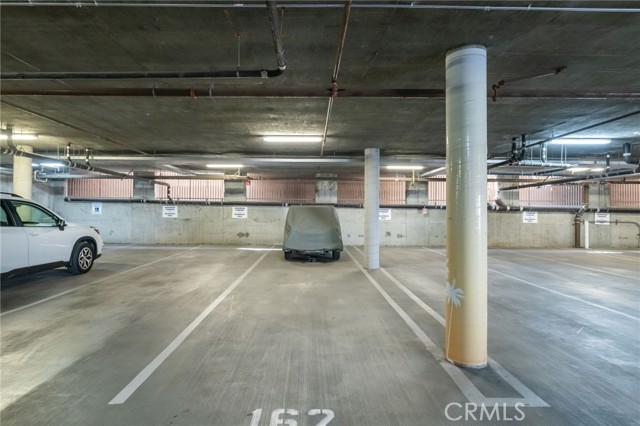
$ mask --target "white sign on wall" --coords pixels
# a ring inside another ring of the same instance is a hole
[[[177,218],[178,216],[178,206],[174,205],[166,205],[164,206],[163,207],[163,218]]]
[[[523,223],[533,224],[538,223],[538,212],[523,212]]]
[[[95,215],[101,215],[102,213],[102,203],[100,202],[93,202],[92,205],[92,214]]]
[[[391,221],[391,209],[387,208],[380,208],[379,211],[379,220]]]
[[[608,213],[595,213],[595,224],[600,225],[609,225],[610,223],[610,214]]]
[[[248,208],[243,206],[236,206],[232,207],[232,218],[237,219],[246,219],[248,216]]]

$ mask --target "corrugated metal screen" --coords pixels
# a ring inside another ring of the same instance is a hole
[[[364,181],[339,181],[337,191],[337,201],[339,204],[352,205],[359,205],[364,203]]]
[[[520,206],[574,206],[583,204],[583,189],[582,185],[550,185],[546,186],[518,189]],[[538,179],[542,182],[545,179]],[[525,178],[529,180],[530,178]]]
[[[429,180],[427,187],[428,194],[427,195],[428,205],[439,205],[443,206],[446,205],[446,183],[443,179],[442,181]],[[447,176],[443,175],[435,175],[434,178],[444,179]]]
[[[246,191],[247,202],[307,203],[311,203],[315,202],[315,195],[316,183],[312,180],[252,180],[247,184]]]
[[[385,181],[380,181],[380,204],[385,205],[402,205],[406,203],[406,181]],[[337,203],[342,204],[351,205],[354,204],[359,205],[364,203],[364,181],[338,181]]]
[[[171,179],[164,181],[171,186],[171,197],[175,200],[203,200],[222,201],[224,197],[224,181],[220,179]],[[167,199],[167,187],[160,185],[155,185],[155,195],[156,199]],[[156,172],[156,177],[160,178],[163,176],[180,176],[179,174],[170,172]]]
[[[640,182],[638,183],[609,183],[610,203],[611,207],[631,207],[636,208],[640,207]]]
[[[524,188],[519,190],[519,202],[521,206],[552,206],[581,205],[583,201],[583,196],[582,187],[578,185],[556,185],[536,188]],[[432,205],[446,205],[446,181],[428,181],[428,203]],[[490,203],[497,198],[498,188],[497,182],[488,182],[487,187],[487,201]],[[442,178],[446,176],[442,175],[433,177]]]
[[[73,198],[133,198],[133,180],[129,179],[67,179],[67,196]]]

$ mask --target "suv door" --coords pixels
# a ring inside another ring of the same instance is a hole
[[[19,269],[27,268],[29,264],[29,257],[28,240],[27,235],[22,227],[17,226],[3,200],[0,204],[0,225],[1,229],[0,248],[1,272],[3,273]]]
[[[34,266],[57,262],[63,262],[69,260],[73,242],[64,234],[65,230],[60,228],[60,219],[51,212],[37,205],[21,200],[9,200],[22,224],[24,231],[27,236],[29,248],[29,266]]]

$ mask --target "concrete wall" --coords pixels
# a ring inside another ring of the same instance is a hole
[[[167,244],[281,245],[287,207],[247,206],[247,219],[233,219],[231,206],[209,205],[178,205],[178,218],[163,218],[163,205],[135,203],[102,203],[102,215],[93,215],[91,202],[64,202],[57,205],[57,211],[70,221],[95,225],[100,229],[106,242],[114,243]],[[488,239],[490,247],[517,248],[574,248],[574,213],[562,213],[538,212],[538,223],[523,223],[523,214],[519,212],[488,212]],[[381,222],[381,246],[413,246],[444,247],[446,240],[446,210],[429,210],[425,213],[420,209],[391,209],[391,220]],[[632,224],[590,225],[590,248],[639,248],[638,228]],[[363,208],[338,208],[345,245],[363,245]],[[611,220],[640,223],[640,214],[625,214],[611,213]],[[584,214],[586,219],[593,221],[593,214]],[[584,245],[584,225],[580,242]]]
[[[101,215],[92,214],[92,202],[64,202],[64,182],[33,183],[33,199],[58,212],[69,221],[94,225],[99,227],[106,243],[176,244],[281,245],[287,207],[248,206],[247,219],[233,219],[231,206],[179,204],[177,218],[163,218],[163,206],[158,204],[103,202]],[[488,243],[490,247],[519,248],[574,248],[574,213],[538,212],[538,223],[523,223],[523,212],[513,211],[509,212],[488,212]],[[391,221],[381,221],[381,244],[385,246],[413,246],[444,247],[446,242],[446,209],[391,209]],[[615,221],[640,223],[640,212],[635,214],[610,213],[610,225],[589,225],[589,243],[591,248],[639,248],[639,227],[631,223],[620,223],[616,225]],[[345,245],[362,245],[364,237],[363,220],[363,210],[359,208],[338,208]],[[11,179],[3,176],[0,182],[0,188],[4,191],[11,192]],[[594,213],[585,213],[582,219],[594,222]],[[581,245],[585,246],[584,224],[581,228]]]

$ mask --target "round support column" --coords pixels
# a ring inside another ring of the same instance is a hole
[[[32,159],[30,158],[18,156],[13,156],[13,193],[29,199],[32,199],[32,178],[33,174],[32,165]],[[32,153],[33,151],[32,147],[28,146],[17,146],[17,148],[27,152]]]
[[[380,152],[378,148],[367,148],[365,151],[365,176],[364,211],[365,219],[364,242],[364,248],[366,268],[372,270],[379,269],[379,202],[380,180]]]
[[[447,51],[446,62],[446,134],[447,200],[446,204],[447,226],[447,278],[445,356],[447,360],[461,366],[481,368],[487,365],[487,144],[487,101],[486,48],[482,46],[467,46]]]

